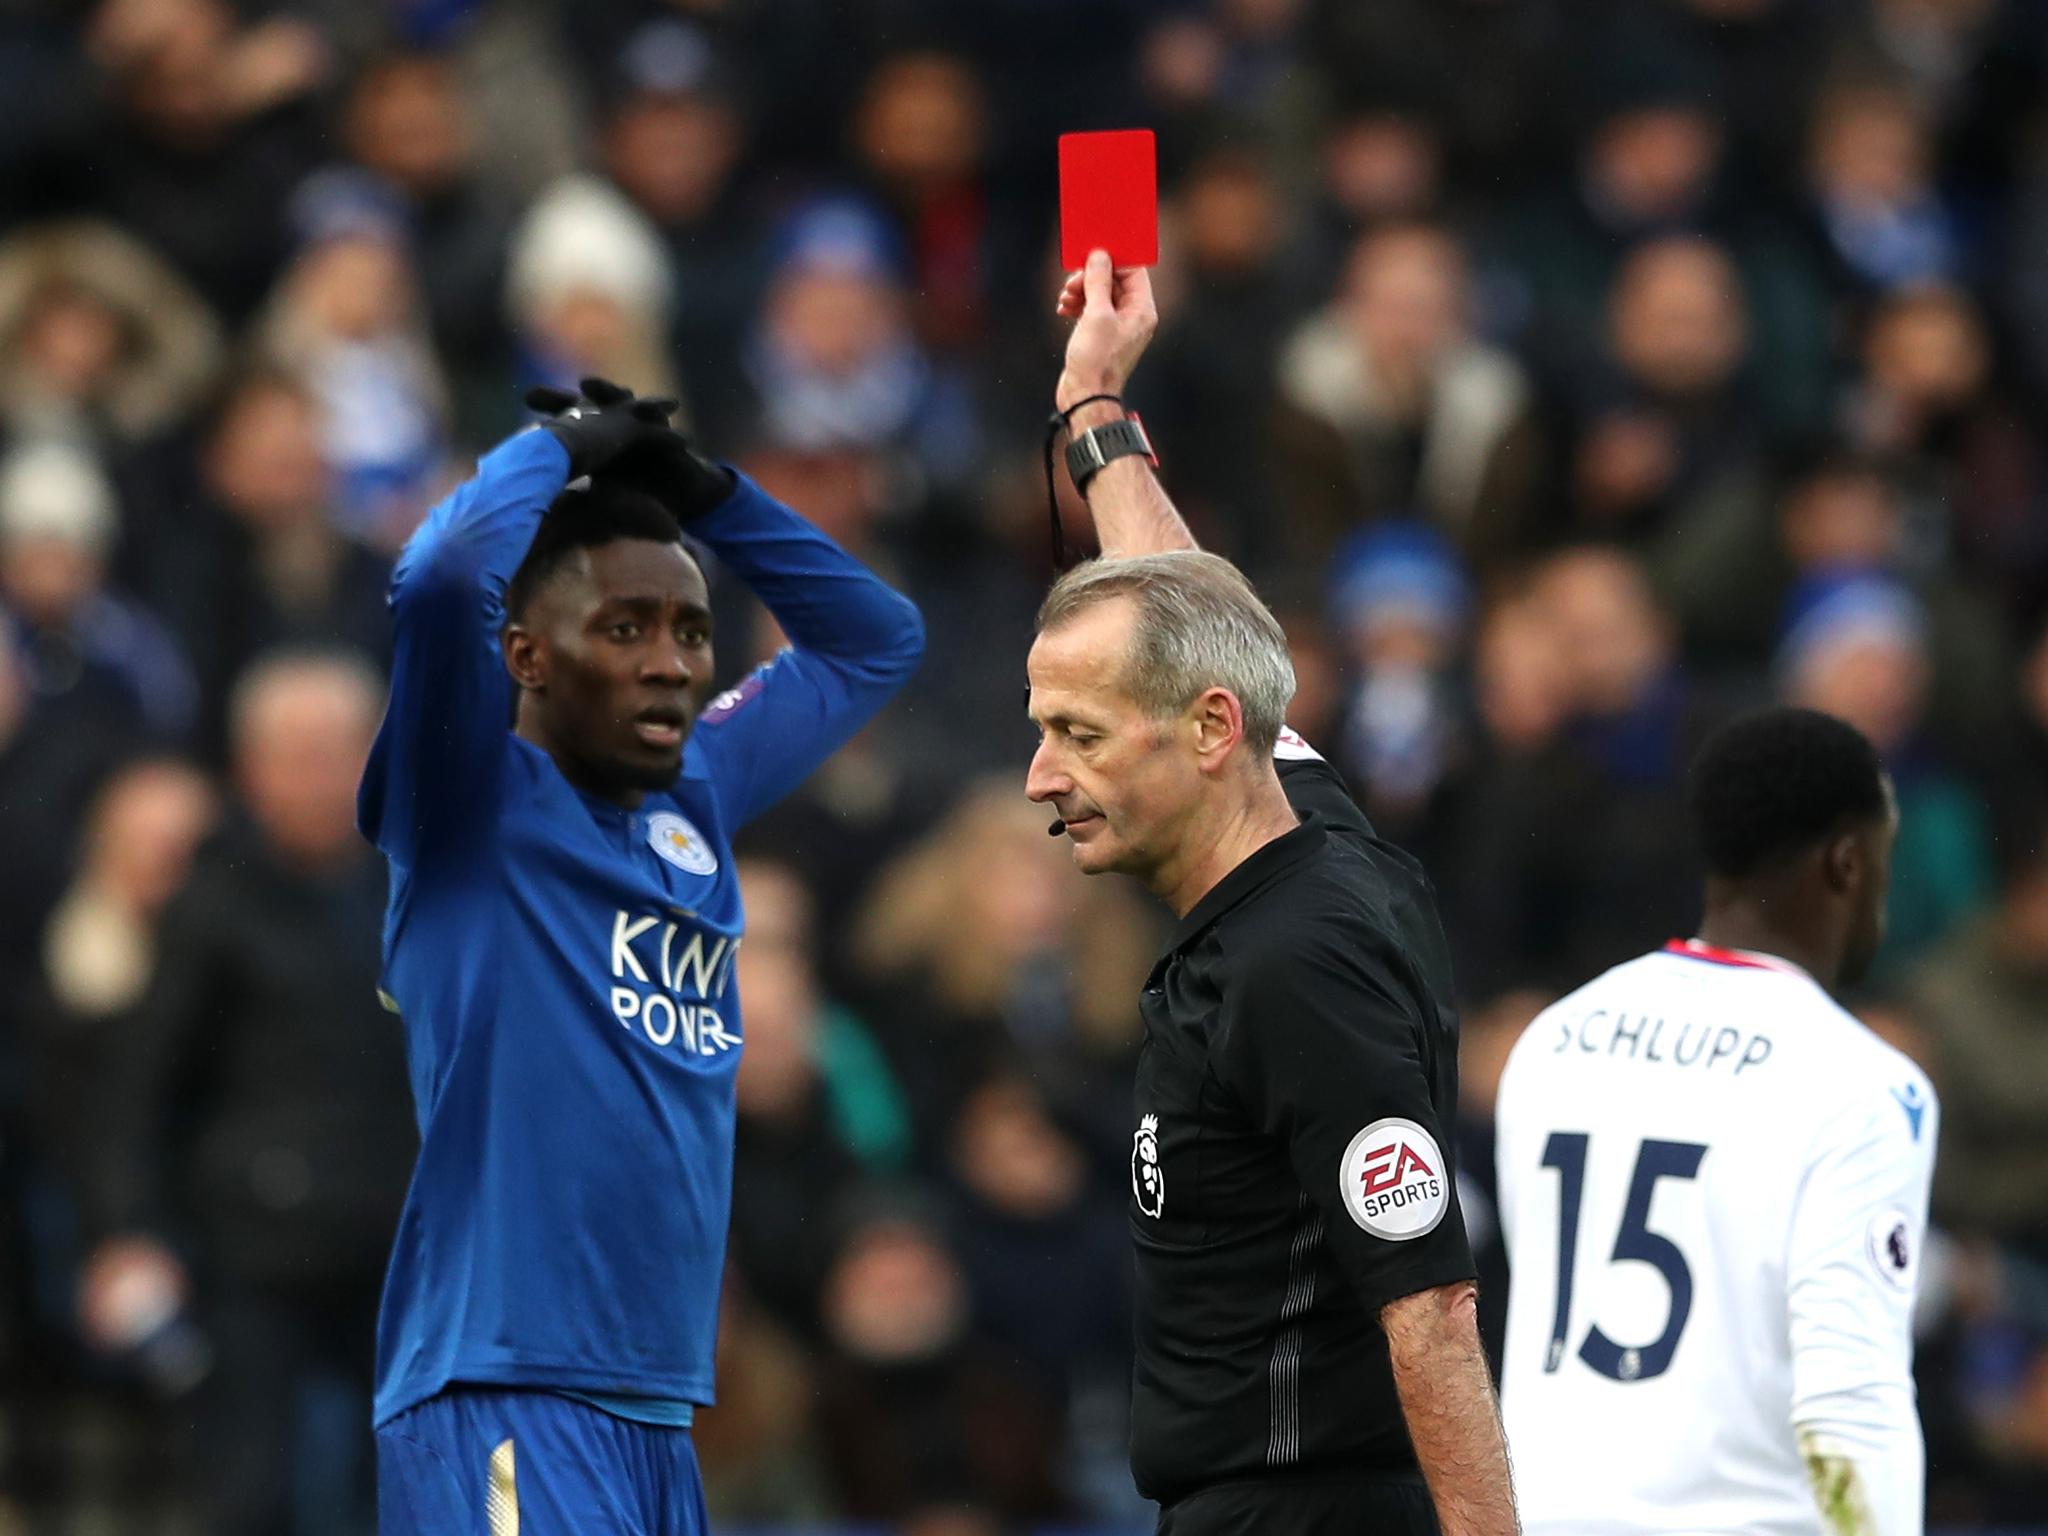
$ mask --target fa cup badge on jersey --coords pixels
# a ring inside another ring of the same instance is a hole
[[[1142,1117],[1139,1128],[1134,1134],[1134,1148],[1131,1161],[1133,1195],[1140,1212],[1157,1220],[1163,1212],[1165,1182],[1158,1151],[1157,1136],[1159,1121],[1156,1115],[1148,1114]]]

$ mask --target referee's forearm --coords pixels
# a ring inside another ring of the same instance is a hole
[[[1409,1432],[1434,1502],[1443,1536],[1515,1536],[1518,1528],[1505,1443],[1494,1388],[1480,1344],[1476,1324],[1476,1293],[1468,1281],[1402,1297],[1383,1309],[1380,1320],[1387,1337],[1394,1378]]]
[[[1148,463],[1140,456],[1133,455],[1112,461],[1089,480],[1086,496],[1104,558],[1115,558],[1197,548],[1198,544]],[[1070,426],[1076,433],[1121,418],[1121,406],[1104,402],[1080,407],[1071,414]]]

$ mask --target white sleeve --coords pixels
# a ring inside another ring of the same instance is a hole
[[[1818,1135],[1796,1199],[1789,1247],[1787,1281],[1793,1428],[1805,1452],[1848,1459],[1857,1469],[1872,1536],[1918,1536],[1923,1528],[1924,1449],[1912,1377],[1912,1314],[1925,1236],[1939,1111],[1931,1087],[1921,1073],[1901,1064],[1894,1083],[1865,1087]]]

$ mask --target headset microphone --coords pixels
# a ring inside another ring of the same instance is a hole
[[[1058,837],[1066,831],[1066,823],[1062,820],[1054,820],[1047,830],[1049,836]]]

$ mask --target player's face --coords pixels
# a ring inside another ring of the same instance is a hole
[[[1887,813],[1884,819],[1856,834],[1857,846],[1865,876],[1858,892],[1841,970],[1840,986],[1853,986],[1867,975],[1887,932],[1887,903],[1891,858],[1898,825],[1898,811],[1888,780],[1886,786]]]
[[[1051,806],[1065,824],[1077,866],[1089,874],[1117,871],[1147,879],[1173,856],[1196,812],[1203,783],[1193,752],[1174,722],[1150,715],[1129,695],[1125,678],[1133,610],[1129,599],[1116,599],[1090,607],[1056,629],[1040,634],[1028,657],[1029,715],[1042,734],[1027,777],[1026,793],[1033,801]]]
[[[507,641],[516,676],[533,697],[545,747],[578,786],[612,798],[668,787],[679,773],[684,743],[704,703],[713,670],[711,618],[704,574],[681,546],[646,540],[620,540],[580,553],[536,594],[525,626],[530,652],[523,660]]]

